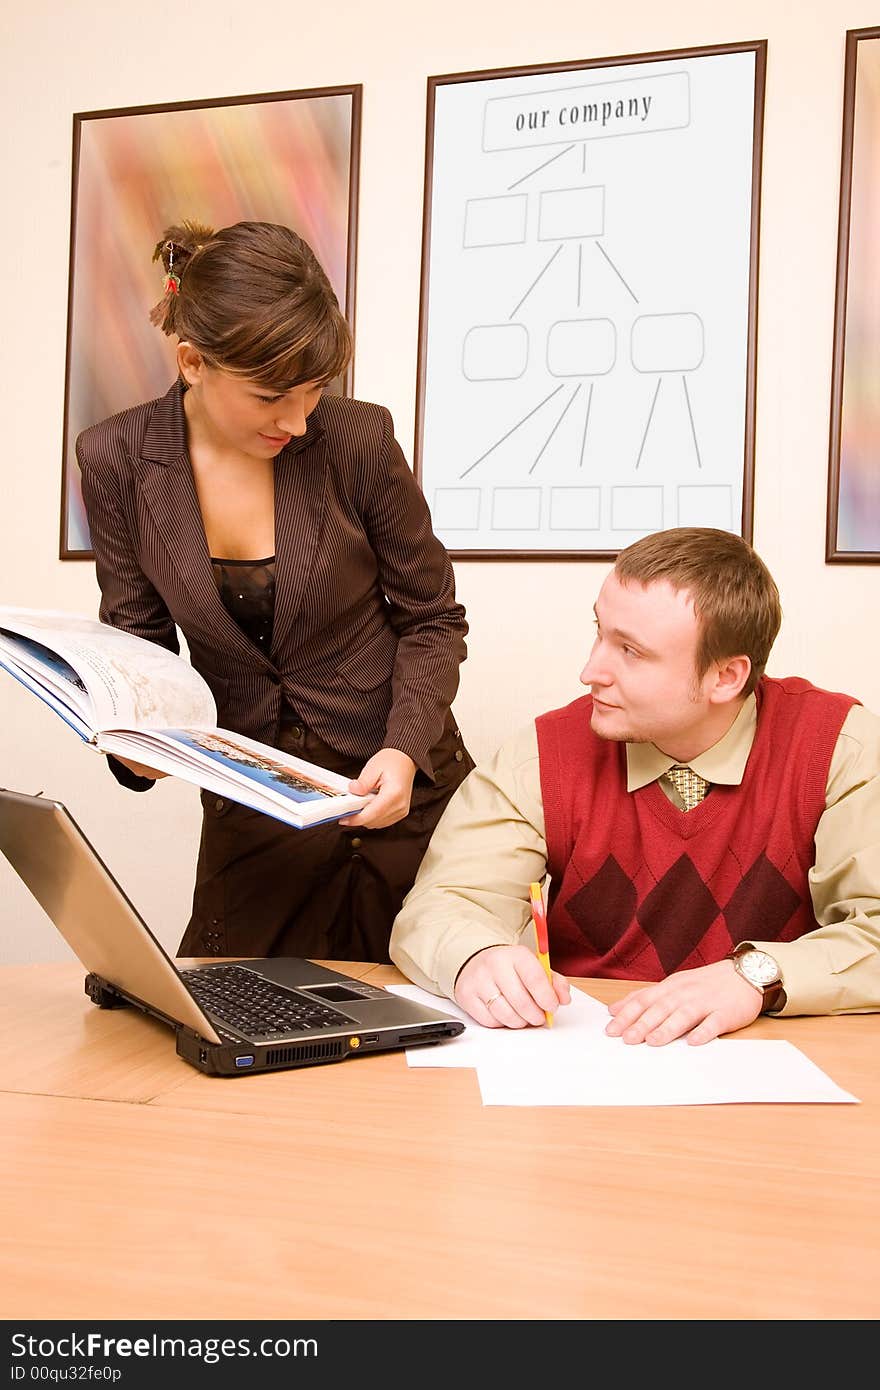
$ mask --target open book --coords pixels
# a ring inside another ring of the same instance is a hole
[[[262,743],[216,726],[216,704],[208,685],[186,660],[161,646],[85,616],[63,612],[0,606],[0,666],[33,692],[83,738],[100,751],[167,773],[301,828],[353,814],[371,798],[349,793],[348,779]]]

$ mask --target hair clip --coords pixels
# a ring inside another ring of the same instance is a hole
[[[168,253],[168,268],[164,283],[164,292],[167,294],[171,293],[178,294],[180,287],[180,276],[175,273],[173,269],[174,253],[174,243],[170,240],[166,242],[165,247]]]

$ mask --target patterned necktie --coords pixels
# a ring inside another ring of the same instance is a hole
[[[688,765],[673,765],[669,769],[667,774],[683,801],[685,811],[691,811],[703,800],[710,788],[710,783],[696,773]]]

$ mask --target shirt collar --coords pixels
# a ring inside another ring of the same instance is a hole
[[[755,736],[757,716],[756,698],[753,692],[748,696],[731,727],[717,743],[687,763],[695,772],[712,784],[740,785]],[[677,761],[650,743],[640,744],[626,743],[627,772],[627,791],[633,792],[666,774]]]

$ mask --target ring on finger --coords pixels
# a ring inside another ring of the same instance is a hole
[[[485,1005],[484,1005],[487,1009],[491,1009],[492,1006],[501,996],[500,992],[497,992],[485,1001]]]

